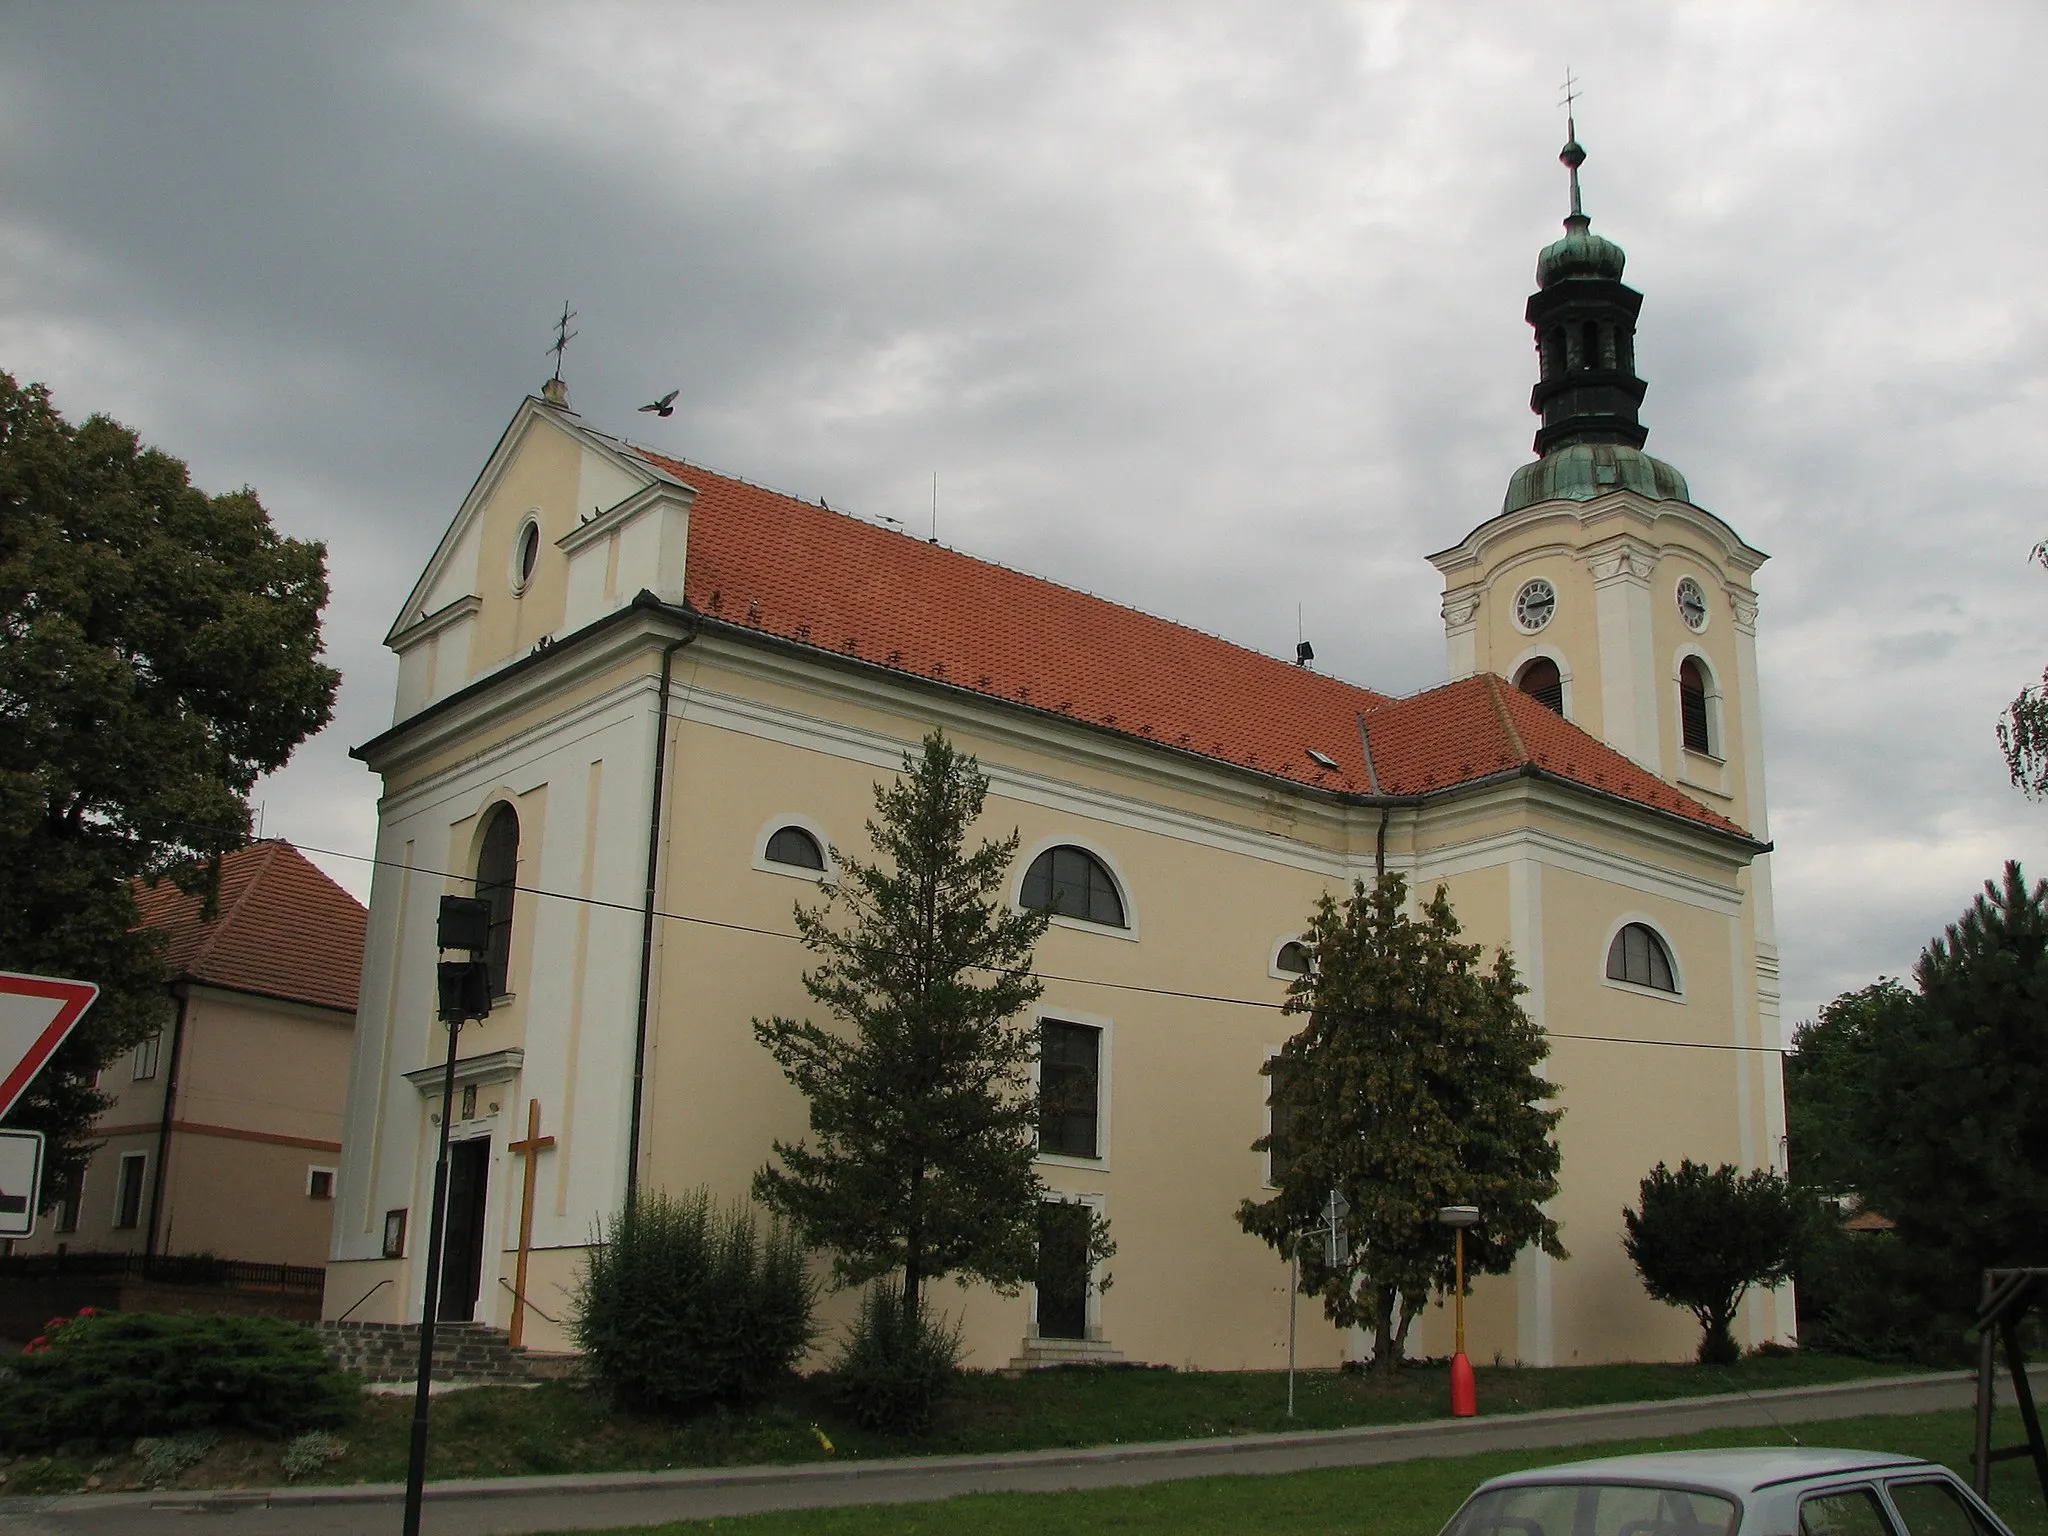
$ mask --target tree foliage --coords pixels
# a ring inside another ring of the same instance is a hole
[[[2044,671],[2042,683],[2022,690],[2008,706],[1997,727],[1997,737],[2013,783],[2032,799],[2048,798],[2048,671]],[[2048,540],[2034,546],[2030,558],[2048,568]]]
[[[1704,1329],[1697,1358],[1704,1364],[1728,1364],[1740,1357],[1730,1326],[1744,1294],[1752,1285],[1770,1287],[1789,1279],[1798,1260],[1811,1208],[1782,1175],[1766,1168],[1743,1174],[1730,1163],[1711,1168],[1685,1159],[1675,1173],[1661,1162],[1641,1183],[1639,1209],[1624,1208],[1624,1247],[1654,1299],[1691,1310]]]
[[[1320,1296],[1333,1323],[1374,1328],[1378,1366],[1397,1369],[1407,1328],[1431,1294],[1454,1286],[1454,1236],[1436,1217],[1443,1205],[1475,1204],[1482,1216],[1466,1237],[1467,1273],[1503,1273],[1530,1243],[1562,1259],[1557,1225],[1540,1207],[1557,1192],[1561,1158],[1553,1133],[1562,1111],[1545,1107],[1555,1090],[1539,1073],[1549,1043],[1516,1001],[1524,990],[1505,951],[1483,969],[1481,946],[1461,942],[1451,903],[1441,885],[1417,917],[1406,915],[1406,880],[1388,873],[1368,892],[1361,883],[1343,904],[1323,897],[1306,936],[1315,966],[1292,985],[1286,1011],[1308,1016],[1306,1024],[1266,1066],[1287,1110],[1277,1195],[1239,1207],[1239,1224],[1285,1255],[1301,1233],[1317,1226],[1332,1188],[1348,1200],[1351,1258],[1332,1271],[1317,1244],[1302,1245],[1302,1289]],[[1270,1136],[1253,1148],[1274,1151]]]
[[[320,616],[327,594],[323,545],[279,537],[252,490],[210,496],[193,487],[183,462],[140,444],[133,431],[99,415],[73,426],[52,407],[47,389],[0,374],[0,968],[71,976],[100,984],[99,1002],[8,1119],[52,1136],[52,1188],[84,1159],[90,1122],[104,1104],[93,1081],[106,1062],[165,1023],[168,1005],[158,938],[137,931],[131,881],[169,877],[194,890],[213,879],[217,857],[249,836],[248,790],[330,717],[338,674],[321,663]]]
[[[803,978],[808,994],[847,1028],[841,1031],[782,1017],[754,1021],[754,1033],[809,1102],[810,1141],[774,1144],[775,1158],[753,1181],[757,1199],[788,1216],[811,1244],[832,1251],[835,1279],[844,1286],[898,1273],[905,1315],[918,1317],[926,1282],[961,1273],[1010,1292],[1034,1272],[1038,1207],[1045,1190],[1034,1168],[1039,1102],[1032,1078],[1039,1040],[1025,1012],[1042,991],[1030,968],[1033,949],[1049,920],[1039,911],[1013,911],[1000,894],[1018,846],[1017,834],[966,850],[967,833],[981,815],[988,785],[977,764],[934,730],[894,782],[875,786],[876,813],[865,828],[880,859],[872,864],[834,852],[840,879],[821,907],[795,909],[801,939],[823,962]],[[1097,1230],[1096,1253],[1106,1252],[1106,1235]]]
[[[1884,1041],[1908,1026],[1916,996],[1895,978],[1882,978],[1868,987],[1839,996],[1821,1008],[1816,1019],[1798,1030],[1795,1049],[1785,1057],[1784,1073],[1790,1177],[1802,1187],[1831,1195],[1856,1194],[1864,1189],[1868,1177],[1855,1128],[1869,1121],[1868,1089],[1874,1080],[1871,1058]]]

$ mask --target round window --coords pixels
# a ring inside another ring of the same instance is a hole
[[[1525,583],[1517,593],[1514,603],[1514,620],[1523,631],[1533,633],[1542,629],[1549,623],[1556,609],[1556,595],[1553,587],[1547,580],[1536,578]]]
[[[515,544],[513,571],[513,587],[516,595],[523,592],[531,578],[537,562],[540,537],[537,522],[530,519],[521,526]]]
[[[1699,581],[1690,576],[1680,579],[1676,589],[1676,599],[1679,612],[1684,622],[1690,630],[1696,633],[1704,631],[1708,624],[1709,610],[1704,589]]]

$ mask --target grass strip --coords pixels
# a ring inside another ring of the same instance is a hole
[[[925,1503],[789,1511],[631,1528],[643,1536],[931,1536],[968,1531],[977,1536],[1043,1536],[1048,1531],[1136,1536],[1418,1536],[1434,1536],[1479,1481],[1501,1473],[1594,1457],[1691,1448],[1784,1444],[1787,1437],[1753,1429],[1729,1429],[1686,1436],[1572,1448],[1553,1448],[1266,1476],[1209,1477],[1135,1487],[1056,1493],[982,1494]],[[1967,1478],[1973,1417],[1966,1409],[1925,1415],[1875,1417],[1794,1427],[1805,1443],[1915,1455],[1947,1464]],[[2048,1516],[2029,1462],[2013,1461],[1995,1467],[1992,1503],[2019,1536],[2048,1536]],[[1997,1431],[2002,1443],[2020,1436],[2017,1414],[2006,1412]]]

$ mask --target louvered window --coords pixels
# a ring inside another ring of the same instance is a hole
[[[1631,922],[1614,936],[1607,959],[1606,973],[1609,978],[1672,993],[1677,991],[1670,957],[1658,935],[1646,925]]]
[[[1535,657],[1522,668],[1516,679],[1517,687],[1557,714],[1563,715],[1563,681],[1557,664],[1548,657]]]
[[[1711,739],[1705,670],[1696,659],[1688,657],[1682,662],[1679,677],[1679,692],[1684,746],[1689,750],[1710,755],[1714,749]]]

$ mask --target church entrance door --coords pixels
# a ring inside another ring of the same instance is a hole
[[[1036,1284],[1038,1335],[1045,1338],[1084,1339],[1087,1334],[1089,1208],[1077,1203],[1050,1201],[1041,1203]]]
[[[482,1267],[488,1176],[491,1141],[486,1135],[451,1143],[450,1164],[438,1321],[468,1321],[474,1318]]]

